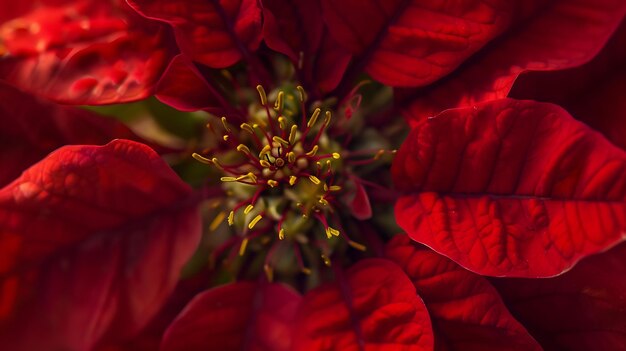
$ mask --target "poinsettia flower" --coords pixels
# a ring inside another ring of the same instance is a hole
[[[49,1],[21,2],[17,9],[0,15],[0,77],[26,91],[60,102],[74,104],[104,104],[134,101],[151,95],[154,85],[165,67],[173,49],[168,40],[168,28],[142,18],[133,12],[123,0],[96,1],[92,0],[74,1]],[[3,0],[3,9],[12,8],[14,4]]]

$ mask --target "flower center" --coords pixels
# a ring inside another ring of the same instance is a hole
[[[215,219],[212,227],[216,227],[225,220],[240,239],[238,250],[240,256],[245,255],[251,243],[256,242],[257,246],[270,245],[264,266],[266,273],[271,277],[273,253],[282,242],[290,243],[294,248],[295,258],[302,272],[310,273],[302,254],[301,246],[314,247],[318,252],[322,262],[330,266],[329,257],[336,246],[342,242],[357,250],[366,251],[365,246],[349,238],[343,227],[346,218],[352,217],[346,208],[350,198],[354,198],[359,179],[353,169],[354,160],[344,160],[344,154],[352,159],[355,154],[345,148],[346,143],[339,144],[338,139],[351,140],[334,124],[332,111],[319,104],[308,112],[306,105],[306,95],[302,87],[272,91],[270,96],[274,98],[271,105],[262,86],[256,86],[261,102],[250,106],[248,120],[237,126],[232,124],[227,117],[215,118],[206,126],[223,142],[202,154],[194,153],[193,157],[199,161],[217,168],[222,174],[221,182],[227,196],[221,203],[224,209]],[[379,149],[373,156],[373,161],[388,152]]]

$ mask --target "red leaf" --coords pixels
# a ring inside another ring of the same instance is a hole
[[[137,16],[121,1],[80,0],[76,1],[56,1],[57,5],[43,5],[32,2],[29,12],[1,25],[0,38],[8,55],[0,61],[0,77],[25,90],[59,102],[73,104],[102,104],[126,102],[148,97],[165,65],[169,54],[163,42],[165,34],[162,28]]]
[[[493,350],[522,351],[541,350],[541,348],[520,323],[512,317],[495,289],[485,278],[465,270],[450,260],[427,249],[416,245],[405,235],[397,235],[387,245],[386,256],[401,266],[413,282],[419,294],[423,299],[432,320],[435,333],[435,349],[440,351],[447,350],[480,351]]]
[[[527,279],[494,279],[493,282],[512,311],[544,346],[546,350],[567,350],[576,351],[599,350],[623,350],[626,343],[626,287],[626,245],[622,244],[606,253],[595,255],[584,260],[570,271],[556,278],[535,280]]]
[[[261,11],[256,0],[127,0],[130,6],[146,17],[162,21],[173,26],[179,46],[182,52],[187,54],[194,60],[214,68],[223,68],[234,64],[242,58],[242,51],[254,51],[259,45],[262,37],[261,24]]]
[[[419,125],[412,131],[396,157],[392,170],[396,185],[407,193],[396,205],[396,217],[399,225],[414,239],[449,257],[466,268],[484,275],[532,277],[544,277],[557,275],[567,270],[583,257],[607,249],[623,240],[626,227],[626,153],[610,144],[599,134],[573,119],[562,109],[554,105],[528,101],[500,100],[469,108],[449,110]]]
[[[372,217],[372,210],[368,194],[363,185],[359,181],[354,181],[353,183],[355,187],[354,197],[348,203],[349,208],[351,212],[354,217],[360,220],[366,220]]]
[[[136,332],[156,313],[177,282],[180,269],[196,248],[200,234],[200,221],[190,190],[157,155],[145,145],[120,139],[101,147],[89,146],[70,146],[60,149],[29,169],[18,179],[0,191],[0,342],[7,350],[88,350],[105,335],[127,335]]]
[[[359,262],[345,272],[345,277],[336,277],[337,281],[323,285],[309,292],[304,298],[296,318],[296,334],[294,341],[297,350],[396,350],[400,349],[408,351],[433,350],[433,333],[429,317],[422,300],[416,295],[414,286],[398,266],[390,261],[381,259],[366,259]]]
[[[554,103],[563,107],[575,117],[601,132],[611,141],[622,148],[626,149],[626,89],[626,27],[625,21],[599,54],[590,62],[580,67],[556,71],[529,71],[519,76],[509,95],[519,99],[529,99]]]
[[[133,133],[120,123],[87,111],[45,102],[23,93],[5,83],[0,83],[0,101],[6,102],[0,105],[0,151],[0,188],[19,176],[21,172],[57,148],[69,144],[104,144],[116,138],[138,139]]]
[[[164,336],[160,351],[166,351],[257,350],[290,351],[292,322],[301,297],[296,293],[280,284],[259,284],[248,282],[230,284],[207,291],[195,297],[171,325]]]
[[[322,0],[324,18],[330,29],[330,33],[353,54],[359,56],[359,61],[373,78],[385,84],[395,86],[422,86],[432,82],[452,71],[469,56],[506,29],[516,10],[510,1],[496,0],[487,4],[483,1],[467,0],[458,1],[453,5],[447,1],[435,0],[394,0],[390,1],[370,0]]]
[[[204,79],[193,64],[187,57],[181,54],[174,57],[157,86],[157,90],[156,97],[162,102],[182,111],[189,111],[206,110],[216,114],[220,114],[222,107],[226,103],[216,90]]]
[[[506,97],[519,75],[528,71],[546,71],[559,70],[579,66],[592,59],[600,50],[626,14],[626,3],[622,0],[555,0],[537,7],[531,16],[514,24],[510,29],[475,55],[451,75],[444,80],[424,89],[411,90],[406,97],[400,99],[405,108],[404,115],[412,123],[433,115],[446,108],[471,106],[476,103]],[[398,93],[403,96],[408,92]]]

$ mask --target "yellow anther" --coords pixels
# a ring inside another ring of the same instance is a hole
[[[293,176],[290,176],[289,180],[289,184],[292,186],[296,183],[297,179],[297,177],[292,175]]]
[[[310,181],[315,184],[318,185],[321,183],[320,179],[315,176],[311,175],[310,174],[309,179]]]
[[[316,122],[321,112],[321,110],[320,108],[316,108],[313,113],[307,124],[307,127],[311,128]]]
[[[211,161],[216,167],[221,168],[222,168],[217,158],[216,159],[215,157],[211,159]]]
[[[247,123],[242,123],[239,128],[251,134],[255,134],[255,132],[252,126]]]
[[[301,86],[297,86],[296,89],[298,90],[299,94],[299,98],[301,102],[304,102],[306,99],[306,94],[303,87]]]
[[[229,226],[232,226],[234,223],[234,211],[230,211],[229,215],[228,216],[228,222]]]
[[[278,236],[280,240],[284,240],[285,236],[285,231],[282,227],[279,231]]]
[[[278,136],[273,136],[272,139],[275,142],[277,142],[282,144],[286,146],[289,146],[289,142],[286,140]]]
[[[327,227],[326,230],[327,237],[330,238],[334,235],[335,236],[339,236],[340,234],[341,233],[337,230],[331,227]]]
[[[271,166],[271,165],[268,161],[264,160],[260,160],[259,162],[261,165],[262,166],[266,168],[270,168]]]
[[[239,249],[239,256],[243,256],[244,254],[249,241],[248,238],[244,238],[242,241],[242,242]]]
[[[321,257],[325,265],[329,267],[331,266],[331,261],[326,255],[322,254],[321,253]]]
[[[355,249],[363,252],[367,250],[366,246],[362,244],[355,242],[349,239],[348,244]]]
[[[192,156],[193,158],[202,163],[207,164],[209,165],[213,163],[211,160],[202,156],[197,153],[193,153]]]
[[[341,186],[333,185],[329,187],[329,190],[332,191],[340,191],[342,189]]]
[[[326,206],[329,206],[329,202],[323,197],[321,197],[318,202]]]
[[[320,146],[316,145],[310,150],[312,151],[307,152],[306,155],[312,157],[313,155],[314,157],[317,152],[319,148],[319,147]]]
[[[221,121],[225,130],[228,132],[231,132],[231,130],[229,126],[228,125],[226,117],[221,117]]]
[[[296,137],[297,135],[297,131],[298,127],[295,125],[294,124],[291,128],[289,136],[289,143],[293,145],[295,142]]]
[[[238,179],[234,177],[226,176],[227,177],[222,177],[219,179],[223,182],[233,182],[238,180]]]
[[[243,152],[249,154],[251,154],[251,152],[249,148],[245,145],[243,144],[239,144],[236,149],[238,150],[236,151]]]
[[[251,229],[253,229],[256,224],[263,218],[262,215],[258,214],[248,225],[248,228]]]
[[[324,127],[327,127],[330,123],[332,118],[332,114],[331,111],[326,111],[325,114],[325,118],[323,123],[324,125]]]
[[[251,181],[256,183],[257,182],[257,178],[255,174],[251,172],[250,172],[245,176],[251,180]]]
[[[269,145],[265,145],[261,150],[259,153],[259,158],[263,158],[265,155],[270,153],[271,151],[271,146]]]
[[[273,280],[273,269],[267,264],[265,264],[264,267],[264,271],[269,282],[272,282]]]
[[[302,273],[306,275],[310,275],[311,274],[311,270],[309,268],[303,267],[301,270]]]
[[[332,157],[335,159],[340,159],[341,157],[340,153],[334,152],[333,154],[332,152]]]
[[[215,231],[223,221],[226,216],[226,213],[222,211],[217,214],[211,223],[210,222],[209,228],[211,231]]]
[[[275,187],[279,185],[279,183],[275,180],[269,179],[271,180],[267,180],[267,184],[271,187]]]
[[[287,154],[287,158],[290,163],[291,163],[295,162],[296,158],[296,156],[294,152],[290,152]]]
[[[223,138],[224,141],[228,141],[229,137],[229,135],[224,135]]]
[[[255,206],[251,204],[247,206],[244,210],[244,214],[247,214],[251,212],[251,211],[254,207]]]
[[[281,117],[278,117],[279,126],[283,131],[286,127],[286,120],[283,116],[279,116]]]
[[[327,192],[329,189],[326,183],[324,183],[323,186],[324,191]]]
[[[265,106],[267,105],[267,97],[264,89],[261,85],[257,85],[256,88],[259,94],[261,102],[262,105]]]
[[[274,109],[278,111],[282,110],[284,105],[284,93],[283,91],[279,91],[274,105]]]

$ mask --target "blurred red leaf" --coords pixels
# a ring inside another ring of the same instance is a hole
[[[191,301],[166,331],[161,347],[161,351],[203,351],[245,350],[289,351],[291,344],[292,322],[301,297],[295,292],[280,284],[259,284],[248,282],[239,282],[215,288],[198,295]]]
[[[495,289],[487,279],[464,269],[448,259],[414,243],[405,235],[397,235],[387,245],[386,256],[401,266],[411,279],[427,308],[432,321],[435,334],[435,350],[445,351],[489,351],[520,351],[541,350],[541,348],[520,323],[512,317]]]
[[[399,225],[414,239],[449,257],[466,268],[483,275],[531,277],[544,277],[557,275],[569,269],[582,258],[590,254],[603,251],[623,240],[626,224],[626,154],[555,105],[505,99],[467,108],[449,110],[420,124],[413,130],[395,158],[392,170],[396,186],[407,194],[396,204],[396,217]]]
[[[390,261],[382,259],[366,259],[359,262],[345,272],[345,277],[336,277],[336,281],[322,285],[306,294],[296,317],[296,334],[294,340],[296,350],[396,350],[400,349],[409,351],[433,350],[433,333],[429,316],[423,303],[411,282],[398,266]]]
[[[137,139],[135,135],[122,124],[112,119],[103,117],[87,111],[46,102],[24,93],[0,81],[0,100],[7,103],[0,104],[0,119],[2,126],[0,133],[0,188],[19,176],[21,172],[59,147],[71,144],[104,144],[116,138]]]
[[[582,261],[570,271],[558,277],[549,279],[492,279],[494,284],[513,313],[541,343],[546,351],[557,350],[585,351],[590,350],[623,350],[626,343],[626,290],[626,245],[622,244],[608,252],[592,256]]]
[[[22,176],[0,191],[0,342],[7,350],[88,350],[105,335],[117,336],[134,334],[153,317],[176,284],[181,267],[195,250],[200,238],[200,220],[190,188],[147,146],[132,141],[118,140],[103,146],[68,146],[58,150],[26,171]]]
[[[626,3],[622,0],[557,0],[548,2],[536,1],[527,4],[539,4],[525,20],[515,22],[507,31],[491,42],[446,78],[428,87],[397,92],[398,102],[404,109],[405,117],[414,124],[447,108],[470,106],[477,103],[506,97],[520,74],[530,71],[554,71],[579,66],[589,61],[599,52],[626,14]]]
[[[179,46],[182,52],[189,55],[193,60],[214,68],[223,68],[234,64],[240,60],[244,51],[254,51],[259,45],[262,37],[261,10],[256,0],[131,0],[127,0],[130,5],[141,14],[148,18],[165,22],[173,26]]]
[[[59,102],[71,104],[103,104],[127,102],[145,98],[151,94],[153,87],[166,65],[169,55],[165,38],[167,34],[164,28],[137,15],[121,0],[98,1],[93,0],[59,1],[31,2],[26,13],[23,5],[21,16],[0,25],[0,38],[7,55],[0,60],[0,77],[24,90]]]

